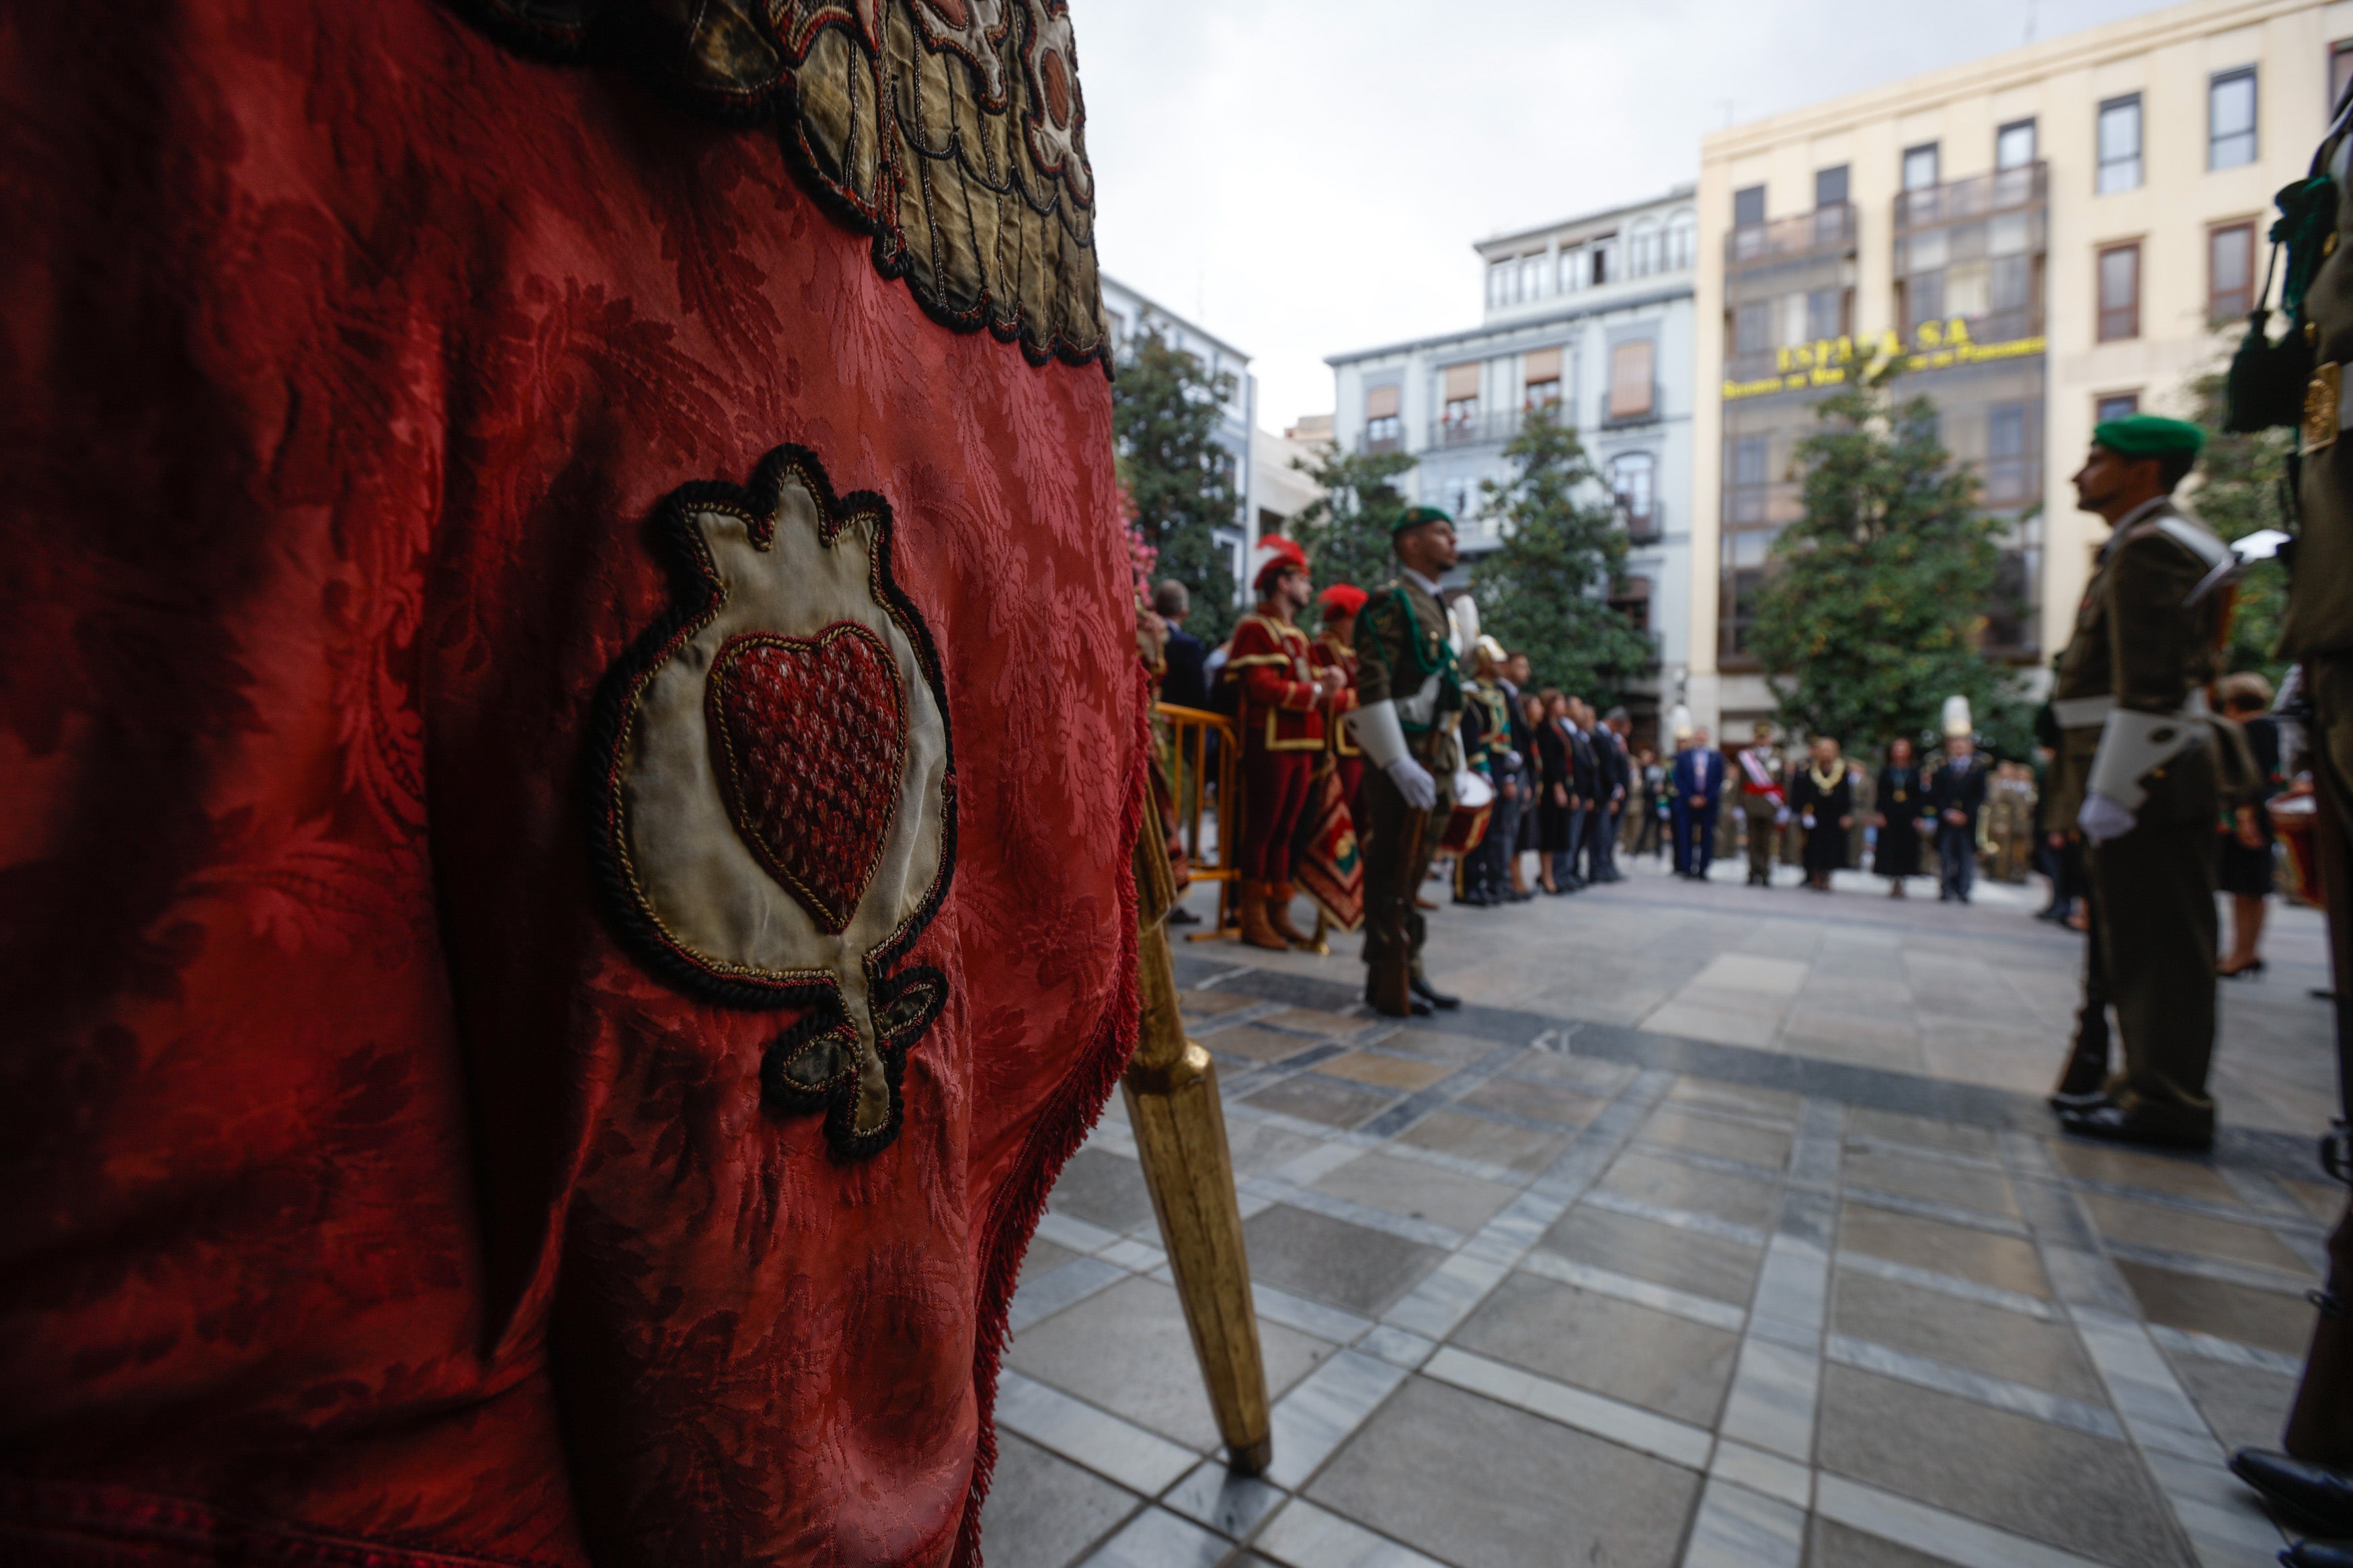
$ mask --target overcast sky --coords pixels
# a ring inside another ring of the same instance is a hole
[[[1251,353],[1261,385],[1260,423],[1271,430],[1333,405],[1327,355],[1476,323],[1481,310],[1474,239],[1648,196],[1694,178],[1703,132],[1994,52],[2160,7],[2147,0],[1071,0],[1099,199],[1098,247],[1104,270]]]

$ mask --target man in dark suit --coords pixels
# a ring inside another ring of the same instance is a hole
[[[1556,879],[1571,890],[1580,889],[1592,881],[1589,849],[1599,821],[1600,769],[1595,742],[1590,731],[1590,710],[1580,699],[1571,698],[1564,722],[1570,749],[1572,801],[1570,839],[1565,867],[1556,871]]]
[[[1929,777],[1927,795],[1936,826],[1935,841],[1940,868],[1940,901],[1969,902],[1973,885],[1978,818],[1985,801],[1989,769],[1974,752],[1973,738],[1966,727],[1954,731],[1949,721],[1945,758]],[[1968,724],[1965,710],[1960,724]]]
[[[1693,879],[1704,879],[1713,858],[1713,842],[1725,777],[1724,761],[1709,742],[1709,731],[1703,727],[1693,733],[1688,746],[1675,757],[1673,820],[1677,837],[1678,874]]]
[[[1199,639],[1181,629],[1189,614],[1189,593],[1183,583],[1172,579],[1161,582],[1154,591],[1153,607],[1170,626],[1166,651],[1166,671],[1161,687],[1160,700],[1193,709],[1206,709],[1208,705],[1208,688],[1205,670],[1206,648]]]
[[[1624,879],[1614,864],[1623,815],[1633,794],[1633,765],[1626,738],[1630,729],[1630,718],[1621,706],[1611,710],[1597,731],[1597,743],[1602,748],[1604,766],[1603,792],[1604,828],[1596,845],[1596,863],[1600,881],[1616,882]]]

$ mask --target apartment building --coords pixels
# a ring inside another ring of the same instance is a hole
[[[1226,455],[1226,472],[1239,500],[1232,525],[1217,531],[1218,542],[1227,553],[1238,585],[1241,584],[1249,550],[1261,531],[1258,493],[1262,482],[1262,468],[1256,458],[1257,384],[1248,353],[1106,274],[1100,279],[1106,319],[1115,353],[1124,353],[1134,334],[1155,331],[1173,346],[1195,355],[1211,374],[1229,373],[1235,377],[1233,392],[1222,405],[1216,439]]]
[[[1418,462],[1402,482],[1417,500],[1443,506],[1457,518],[1466,564],[1503,542],[1496,521],[1482,515],[1482,481],[1509,478],[1504,449],[1530,408],[1551,407],[1577,432],[1609,493],[1630,545],[1622,607],[1652,635],[1663,663],[1678,668],[1688,658],[1692,524],[1694,301],[1701,226],[1689,185],[1660,197],[1478,242],[1485,279],[1483,317],[1475,328],[1330,357],[1335,382],[1335,438],[1352,450],[1409,452]]]
[[[1704,138],[1697,195],[1698,384],[1707,389],[1694,417],[1693,552],[1715,565],[1690,575],[1694,641],[1683,693],[1699,721],[1725,732],[1773,706],[1746,631],[1774,536],[1800,512],[1792,450],[1817,425],[1817,405],[1859,370],[1900,351],[1913,364],[1899,385],[1936,403],[1943,444],[1977,471],[1983,505],[2004,521],[2003,578],[1989,611],[1989,646],[2038,670],[2063,643],[2105,524],[2074,510],[2070,481],[2096,420],[2136,409],[2189,416],[2195,379],[2222,364],[2262,279],[2272,193],[2304,173],[2334,100],[2353,73],[2353,0],[2200,0],[1732,128]]]

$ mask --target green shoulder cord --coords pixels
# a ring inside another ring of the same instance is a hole
[[[2302,424],[2306,389],[2315,368],[2315,353],[2302,312],[2306,298],[2325,255],[2327,237],[2336,229],[2337,192],[2335,181],[2326,174],[2315,174],[2283,188],[2274,197],[2281,215],[2269,230],[2271,247],[2263,286],[2225,378],[2225,430],[2239,434]],[[2287,319],[2287,331],[2274,342],[2268,334],[2268,297],[2283,247],[2287,258],[2279,308]]]
[[[1445,697],[1458,700],[1451,703],[1441,700],[1440,709],[1459,710],[1461,692],[1458,664],[1451,644],[1442,636],[1438,638],[1440,658],[1434,662],[1422,652],[1423,633],[1403,584],[1394,590],[1392,603],[1405,627],[1405,644],[1417,671],[1423,679],[1435,673],[1440,677],[1440,689]],[[1426,732],[1432,726],[1404,724],[1404,728]]]

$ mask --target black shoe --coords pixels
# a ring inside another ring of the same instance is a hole
[[[2242,1447],[2228,1460],[2231,1471],[2297,1523],[2333,1538],[2353,1537],[2353,1472],[2303,1461],[2278,1451]]]
[[[2079,1110],[2062,1112],[2060,1124],[2065,1132],[2098,1141],[2196,1151],[2211,1148],[2211,1131],[2198,1136],[2153,1127],[2146,1122],[2135,1121],[2123,1108],[2104,1100],[2102,1103]]]
[[[1460,1006],[1460,998],[1438,992],[1421,975],[1416,974],[1409,978],[1409,984],[1414,995],[1432,1007],[1450,1010]]]
[[[1522,889],[1510,892],[1507,897],[1511,902],[1521,902],[1531,901],[1535,896],[1535,890],[1530,889]]]
[[[2055,1091],[2047,1097],[2047,1101],[2052,1110],[2063,1115],[2082,1113],[2109,1103],[2104,1089],[2094,1089],[2087,1091]]]
[[[1197,925],[1201,923],[1201,918],[1180,906],[1172,906],[1167,914],[1167,922],[1172,925],[1182,926]]]
[[[2353,1568],[2353,1541],[2342,1540],[2332,1541],[2309,1540],[2297,1542],[2280,1553],[2279,1561],[2288,1568]]]

